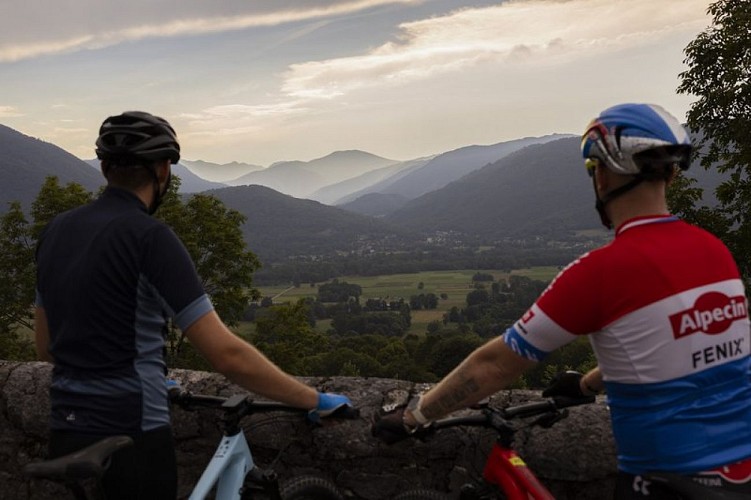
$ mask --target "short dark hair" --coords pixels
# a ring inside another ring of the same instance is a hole
[[[130,190],[135,190],[154,183],[155,175],[156,162],[146,162],[142,161],[135,163],[131,161],[101,160],[101,166],[103,174],[107,180],[109,185]]]

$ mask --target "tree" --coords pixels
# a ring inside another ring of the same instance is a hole
[[[33,243],[31,239],[27,221],[18,202],[11,202],[9,211],[0,219],[0,359],[28,359],[33,351],[30,342],[18,333],[18,325],[32,329],[31,307],[34,297],[34,282]]]
[[[0,220],[0,334],[15,336],[17,327],[33,328],[33,305],[35,293],[35,272],[34,251],[39,237],[45,225],[60,212],[79,206],[91,200],[93,196],[78,184],[70,183],[63,187],[59,183],[57,177],[52,176],[46,179],[32,205],[31,212],[33,223],[29,223],[18,202],[12,202],[7,213]]]
[[[719,0],[709,6],[708,12],[713,18],[711,25],[694,39],[685,49],[685,62],[689,68],[680,74],[681,82],[677,90],[681,93],[697,96],[698,100],[692,104],[687,115],[687,125],[699,134],[702,167],[706,169],[715,168],[731,176],[715,190],[719,206],[713,219],[726,234],[720,235],[733,253],[746,281],[751,278],[751,220],[751,145],[748,134],[751,129],[751,38],[748,27],[751,23],[751,0]]]
[[[160,218],[170,225],[184,243],[195,263],[199,276],[217,311],[228,324],[233,325],[240,320],[250,301],[258,298],[258,292],[252,286],[252,275],[260,265],[255,255],[247,249],[240,230],[245,218],[239,212],[228,209],[216,198],[204,195],[194,195],[184,204],[177,192],[181,183],[176,176],[159,212]],[[9,352],[7,359],[15,359],[13,352],[25,352],[25,345],[12,343],[18,327],[33,328],[32,319],[35,283],[34,250],[44,227],[59,213],[92,201],[94,195],[75,182],[62,187],[56,177],[47,177],[31,207],[32,223],[28,222],[18,202],[11,203],[9,211],[0,218],[0,334],[3,338],[0,353]],[[181,340],[176,342],[178,350]]]
[[[180,185],[179,178],[175,178],[165,199],[157,214],[159,218],[172,227],[185,246],[194,262],[204,288],[209,295],[219,316],[230,326],[236,325],[241,319],[250,301],[260,299],[260,294],[252,285],[252,274],[260,267],[260,263],[255,255],[246,248],[241,229],[246,219],[240,212],[228,208],[218,199],[209,195],[198,194],[191,196],[185,204],[177,193]]]
[[[273,306],[266,309],[256,317],[256,331],[253,341],[268,357],[287,372],[297,375],[311,375],[307,359],[321,352],[329,351],[329,339],[322,334],[314,331],[309,322],[309,308],[304,299],[300,299],[296,303]]]
[[[51,176],[46,178],[36,198],[32,204],[31,214],[33,219],[33,225],[31,231],[31,235],[34,240],[38,240],[39,236],[46,225],[57,215],[63,212],[91,202],[94,196],[79,184],[71,182],[64,186],[59,185],[58,177]]]

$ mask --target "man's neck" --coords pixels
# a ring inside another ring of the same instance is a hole
[[[658,215],[667,215],[670,213],[666,201],[664,191],[664,185],[644,184],[610,201],[607,205],[606,209],[614,227],[618,227],[628,220],[639,217]]]

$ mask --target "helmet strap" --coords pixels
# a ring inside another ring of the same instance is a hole
[[[644,177],[640,175],[634,175],[631,181],[607,193],[601,198],[597,193],[597,189],[595,176],[593,174],[593,183],[595,191],[596,199],[595,207],[601,220],[602,225],[608,229],[614,228],[612,222],[606,212],[605,205],[615,198],[629,191],[644,181]]]

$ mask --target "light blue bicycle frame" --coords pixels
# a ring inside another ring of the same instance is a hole
[[[204,471],[190,496],[188,500],[201,500],[207,497],[216,483],[217,488],[216,495],[216,500],[236,500],[241,498],[240,493],[246,474],[254,468],[254,462],[243,431],[231,436],[224,436],[210,462]]]

